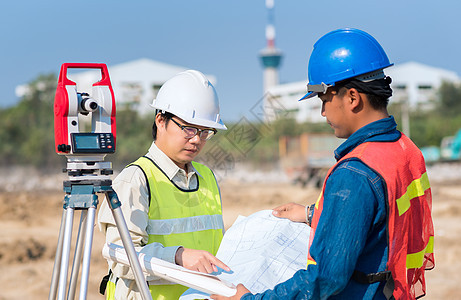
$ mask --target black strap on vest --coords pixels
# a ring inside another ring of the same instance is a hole
[[[388,281],[392,276],[391,272],[387,271],[375,273],[366,274],[360,271],[356,270],[355,270],[352,276],[353,279],[360,283],[365,284],[370,284],[378,282]]]
[[[393,294],[394,288],[395,286],[391,271],[386,271],[375,273],[366,274],[355,269],[352,275],[352,279],[362,284],[372,284],[378,282],[386,282],[386,283],[383,289],[383,292],[386,298],[386,299],[390,300],[394,299]]]
[[[99,291],[101,295],[105,295],[105,293],[110,276],[112,274],[112,270],[110,269],[109,268],[109,273],[103,277],[100,284]]]
[[[99,291],[101,295],[105,295],[105,290],[106,292],[107,285],[110,279],[111,273],[112,275],[112,271],[113,270],[109,269],[109,273],[103,277],[100,284]],[[115,280],[115,283],[117,283],[119,279],[118,276]],[[149,285],[148,281],[147,284]]]

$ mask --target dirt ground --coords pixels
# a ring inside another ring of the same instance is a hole
[[[6,191],[0,192],[0,300],[33,299],[44,299],[48,297],[59,229],[61,220],[63,192],[58,190],[24,192]],[[450,183],[432,183],[433,193],[433,213],[436,231],[436,269],[427,273],[428,295],[423,299],[461,299],[461,292],[458,286],[460,277],[457,271],[461,269],[461,200],[461,181],[454,181]],[[223,203],[225,226],[229,227],[240,214],[246,216],[259,210],[271,208],[290,201],[306,204],[315,201],[319,192],[316,188],[303,188],[286,183],[274,184],[230,182],[222,182],[221,187]],[[106,264],[100,253],[104,238],[96,227],[94,239],[87,299],[104,299],[98,292],[100,279],[106,274]],[[79,222],[80,212],[75,214],[75,223]]]

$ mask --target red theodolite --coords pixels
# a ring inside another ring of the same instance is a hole
[[[116,128],[116,110],[114,93],[111,84],[107,67],[104,63],[64,63],[61,68],[56,93],[54,107],[55,137],[56,150],[58,154],[70,155],[75,154],[94,154],[113,153],[115,150]],[[92,89],[91,97],[86,93],[77,92],[77,84],[67,77],[67,70],[76,68],[81,69],[100,69],[102,77],[101,80],[93,84]],[[79,114],[86,115],[91,113],[92,131],[81,133],[79,129]]]
[[[66,194],[63,203],[63,211],[50,290],[49,299],[74,299],[79,275],[80,264],[82,264],[82,270],[80,286],[80,299],[86,299],[87,293],[90,262],[95,214],[98,203],[98,197],[95,193],[103,193],[111,209],[124,247],[127,253],[138,286],[144,300],[152,299],[139,262],[124,218],[120,207],[121,203],[112,187],[112,182],[109,175],[113,174],[111,162],[103,160],[106,155],[115,152],[116,128],[116,114],[115,99],[109,76],[107,65],[100,63],[64,63],[61,68],[55,97],[54,108],[55,138],[56,152],[67,157],[67,167],[64,171],[68,173],[68,179],[62,183]],[[100,69],[102,80],[93,83],[91,97],[89,93],[77,92],[77,84],[71,80],[67,78],[67,71],[72,68],[81,69]],[[78,233],[75,243],[75,251],[70,279],[67,278],[71,251],[73,218],[75,210],[81,211],[81,216]],[[91,117],[91,131],[84,132],[85,123],[79,124],[80,115]]]

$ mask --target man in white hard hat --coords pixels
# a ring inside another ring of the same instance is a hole
[[[155,120],[153,126],[153,142],[147,154],[125,168],[113,182],[113,187],[122,203],[121,207],[133,241],[137,251],[180,265],[191,270],[210,273],[220,268],[230,270],[227,266],[214,256],[218,250],[224,231],[220,191],[212,171],[205,166],[193,161],[211,137],[220,129],[227,130],[220,117],[218,98],[214,87],[200,71],[189,70],[180,73],[167,81],[161,88],[152,104],[155,111]],[[107,299],[142,299],[132,272],[127,266],[109,262],[110,271],[105,292]],[[177,299],[188,288],[152,276],[146,278],[153,299]],[[98,220],[100,228],[106,235],[106,242],[121,244],[121,240],[109,207],[103,201]]]

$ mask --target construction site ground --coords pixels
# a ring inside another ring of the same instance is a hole
[[[59,228],[61,222],[63,193],[60,189],[61,183],[56,184],[54,189],[50,188],[48,183],[40,185],[45,189],[37,188],[20,189],[7,184],[0,187],[0,300],[33,299],[46,299],[48,296]],[[433,212],[436,234],[435,246],[436,260],[436,269],[426,274],[428,295],[423,299],[461,299],[458,272],[461,268],[461,195],[461,179],[432,180],[433,202]],[[252,182],[237,180],[226,180],[221,183],[225,226],[229,227],[239,215],[247,215],[263,209],[270,209],[287,202],[295,202],[305,204],[315,202],[320,191],[314,187],[302,187],[293,185],[286,181],[279,183],[272,181],[266,183],[262,181]],[[88,299],[105,299],[98,292],[100,280],[107,272],[106,263],[100,253],[104,238],[96,226],[95,230],[88,291]],[[77,223],[80,214],[76,212],[75,217]]]

